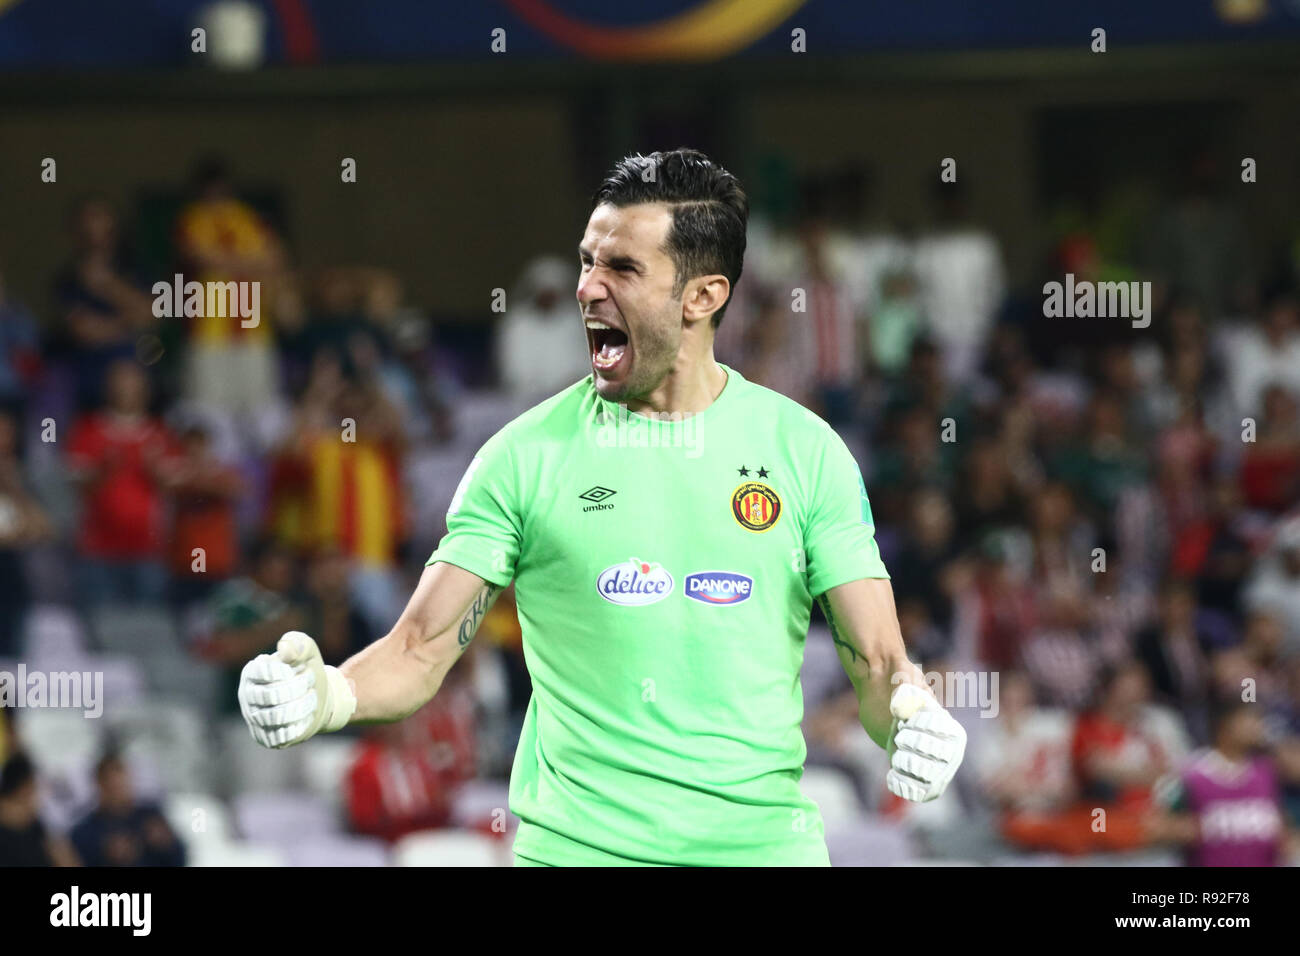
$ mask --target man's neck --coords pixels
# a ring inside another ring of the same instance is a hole
[[[1226,748],[1221,745],[1216,748],[1216,753],[1223,763],[1233,770],[1240,769],[1247,761],[1249,755],[1246,751],[1239,749],[1230,747]]]
[[[678,364],[652,393],[643,399],[627,402],[629,410],[644,414],[669,414],[678,413],[686,415],[702,412],[716,401],[727,385],[728,375],[710,353],[702,361],[688,362],[680,359]]]
[[[134,411],[126,411],[109,408],[105,413],[109,422],[114,425],[120,427],[133,427],[144,421],[145,417],[143,413]]]

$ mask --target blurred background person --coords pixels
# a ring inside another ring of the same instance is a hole
[[[95,776],[98,796],[96,806],[75,825],[69,835],[83,866],[184,866],[185,850],[156,803],[138,800],[133,790],[129,768],[119,754],[107,752],[96,763]]]
[[[1157,823],[1159,834],[1183,846],[1188,866],[1278,866],[1285,860],[1288,824],[1283,810],[1279,782],[1273,762],[1265,751],[1264,727],[1256,707],[1238,700],[1218,705],[1214,716],[1212,746],[1197,753],[1181,775],[1178,787],[1166,797],[1170,809]]]
[[[928,332],[943,349],[945,368],[955,382],[969,382],[981,360],[983,347],[1006,292],[1006,278],[1001,249],[997,239],[986,229],[970,219],[966,181],[962,177],[953,182],[934,181],[933,192],[935,213],[932,228],[916,240],[915,268],[920,281],[922,304],[929,324]]]
[[[41,361],[40,327],[34,314],[23,304],[12,299],[6,288],[4,274],[0,271],[0,408],[22,415],[29,392],[39,377]]]
[[[1177,770],[1190,749],[1186,734],[1170,711],[1150,703],[1150,683],[1143,668],[1132,660],[1109,669],[1099,680],[1095,704],[1079,716],[1075,724],[1071,742],[1071,758],[1080,798],[1106,811],[1106,830],[1112,847],[1133,848],[1149,840],[1146,818],[1151,808],[1156,783]]]
[[[1071,718],[1068,711],[1037,706],[1033,686],[1026,674],[1012,671],[1001,676],[998,719],[986,734],[981,735],[971,756],[980,794],[993,810],[1001,833],[1014,844],[1022,841],[1031,849],[1048,843],[1043,834],[1053,829],[1064,832],[1065,845],[1070,845],[1070,832],[1077,826],[1077,817],[1066,812],[1073,804],[1077,792],[1070,759]]]
[[[54,279],[54,298],[61,322],[56,333],[74,372],[78,401],[84,410],[100,402],[109,368],[114,361],[134,356],[137,336],[155,324],[151,304],[121,231],[119,212],[110,200],[101,195],[90,195],[75,202],[69,216],[73,253]]]
[[[1169,579],[1162,588],[1159,617],[1136,635],[1136,655],[1145,668],[1155,695],[1165,704],[1183,709],[1183,717],[1194,738],[1201,742],[1208,737],[1206,705],[1210,689],[1209,669],[1205,649],[1208,642],[1197,625],[1195,593],[1189,583],[1178,579]]]
[[[591,373],[581,322],[581,311],[574,297],[577,284],[577,270],[570,260],[554,256],[538,256],[528,263],[507,300],[505,315],[496,329],[496,356],[501,385],[523,404],[532,404],[569,386]]]
[[[158,602],[166,597],[166,495],[175,478],[177,444],[174,436],[150,410],[149,382],[145,373],[132,359],[118,359],[106,370],[104,405],[78,420],[69,439],[68,468],[82,495],[79,545],[82,561],[83,599],[91,606],[113,602]]]
[[[0,580],[5,584],[0,589],[0,657],[17,654],[20,649],[20,639],[31,599],[31,593],[24,556],[31,546],[53,537],[54,529],[45,510],[32,492],[27,474],[20,457],[21,450],[15,416],[0,408]]]
[[[397,560],[409,532],[406,485],[404,481],[407,440],[404,425],[373,370],[360,369],[351,355],[341,356],[330,349],[317,352],[310,380],[295,410],[293,427],[275,453],[269,491],[268,528],[278,539],[302,555],[319,548],[337,549],[348,557],[350,593],[377,637],[387,632],[405,604]]]
[[[206,293],[203,314],[193,318],[189,326],[187,387],[192,398],[200,405],[230,416],[255,438],[262,441],[259,426],[278,399],[279,387],[272,314],[286,260],[284,245],[270,224],[236,193],[229,165],[217,154],[199,161],[192,174],[192,198],[179,213],[175,228],[179,264],[186,282],[221,283],[258,284],[259,315],[252,317],[209,314]],[[251,302],[251,293],[239,292]]]
[[[1246,228],[1237,204],[1227,197],[1223,185],[1223,169],[1215,152],[1206,143],[1185,143],[1179,149],[1183,159],[1178,192],[1158,215],[1147,242],[1146,257],[1165,288],[1181,289],[1194,297],[1210,314],[1218,316],[1239,314],[1255,305],[1255,265]]]
[[[22,752],[11,753],[0,769],[0,866],[30,867],[35,866],[79,866],[80,861],[71,845],[66,839],[50,833],[42,821],[39,808],[37,775],[32,761]]]
[[[1270,548],[1254,566],[1244,584],[1243,603],[1248,610],[1271,612],[1284,622],[1287,653],[1293,657],[1300,653],[1300,514],[1277,524]]]
[[[458,676],[453,679],[450,673],[438,695],[411,717],[396,724],[380,725],[370,729],[347,776],[347,804],[349,821],[352,831],[393,842],[408,834],[447,826],[451,821],[454,792],[461,783],[475,776],[475,741],[474,698],[466,685],[468,668],[457,667]]]
[[[1284,285],[1274,289],[1264,304],[1261,317],[1257,323],[1238,323],[1228,326],[1221,337],[1228,347],[1225,352],[1229,390],[1240,416],[1260,416],[1264,411],[1264,392],[1270,386],[1279,386],[1295,398],[1300,398],[1300,334],[1300,297],[1293,286]]]
[[[239,549],[236,503],[245,490],[245,484],[238,470],[213,455],[211,431],[201,421],[195,420],[184,427],[179,436],[177,459],[171,477],[171,529],[168,551],[172,602],[182,614],[210,597],[215,590],[236,572]]]
[[[302,607],[294,601],[296,569],[292,551],[268,536],[258,540],[249,550],[244,573],[219,586],[209,600],[208,616],[209,632],[197,636],[194,648],[199,657],[221,668],[220,714],[238,715],[238,704],[235,696],[243,663],[260,653],[273,651],[280,636],[288,630],[300,630],[306,623],[306,616]]]

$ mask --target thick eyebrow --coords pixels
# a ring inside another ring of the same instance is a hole
[[[607,259],[607,264],[610,268],[619,269],[617,268],[629,267],[639,272],[644,272],[644,264],[639,260],[633,257],[626,255],[617,255]],[[589,251],[580,244],[578,250],[580,258],[594,258]]]

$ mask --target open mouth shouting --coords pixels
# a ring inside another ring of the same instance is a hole
[[[615,378],[620,376],[625,370],[630,361],[630,345],[627,333],[604,320],[586,317],[585,322],[594,371],[603,378]]]

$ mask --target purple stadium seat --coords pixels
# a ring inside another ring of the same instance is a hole
[[[290,844],[286,849],[290,866],[307,867],[382,867],[390,865],[389,852],[386,844],[380,840],[368,838],[344,836],[312,836]]]
[[[82,668],[86,670],[97,671],[103,674],[103,692],[106,712],[115,707],[137,704],[144,699],[146,682],[143,670],[135,659],[125,656],[104,654],[91,656],[84,660]]]
[[[199,844],[193,847],[190,856],[190,865],[196,867],[224,867],[228,868],[267,867],[279,867],[287,865],[287,858],[282,848],[268,845],[239,842],[215,842]]]
[[[403,838],[392,848],[395,865],[406,867],[486,867],[509,866],[512,861],[508,842],[479,833],[451,830],[415,832]]]
[[[910,837],[902,826],[877,819],[867,818],[851,823],[842,823],[827,830],[826,838],[832,866],[889,866],[907,863],[916,856]]]
[[[519,822],[508,810],[509,787],[507,782],[490,780],[469,780],[458,789],[453,799],[451,818],[452,826],[474,828],[491,823],[499,817],[505,825],[507,832],[514,832]]]
[[[314,794],[292,791],[276,793],[241,793],[232,800],[237,829],[246,839],[257,843],[282,845],[295,843],[306,838],[339,834],[339,822],[332,810]]]
[[[70,609],[56,605],[39,605],[29,610],[25,624],[24,658],[34,664],[48,660],[73,660],[84,656],[87,652],[87,643],[83,627],[77,615]]]

